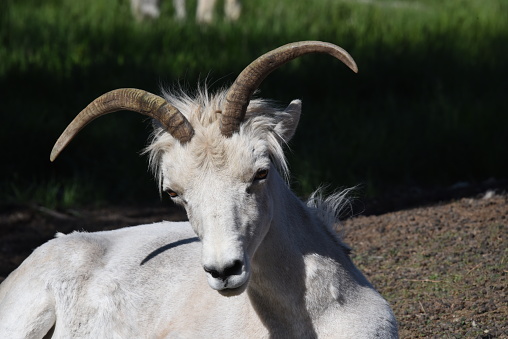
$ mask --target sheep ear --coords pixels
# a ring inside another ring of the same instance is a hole
[[[286,143],[292,138],[295,132],[299,122],[301,112],[301,108],[302,104],[301,100],[293,100],[287,107],[284,111],[283,117],[276,125],[274,129],[277,134],[283,138]]]

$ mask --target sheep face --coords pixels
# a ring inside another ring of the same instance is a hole
[[[175,203],[182,205],[186,210],[191,224],[202,243],[202,263],[210,287],[228,295],[240,293],[246,289],[251,273],[251,261],[259,245],[269,229],[273,216],[274,203],[277,198],[279,185],[284,183],[277,170],[285,171],[285,162],[281,147],[292,136],[300,114],[301,101],[294,101],[283,111],[278,111],[262,101],[252,101],[247,112],[247,117],[240,130],[229,138],[222,135],[219,128],[220,120],[208,119],[219,111],[208,107],[198,109],[199,113],[187,111],[188,104],[181,107],[181,111],[187,115],[196,133],[190,142],[183,144],[176,142],[170,134],[161,130],[157,133],[153,143],[150,147],[151,159],[155,159],[162,190],[168,193]],[[206,105],[214,107],[213,100]],[[178,107],[180,103],[172,103]]]

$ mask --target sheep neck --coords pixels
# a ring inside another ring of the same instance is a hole
[[[256,311],[265,325],[275,337],[287,335],[291,332],[291,337],[308,338],[315,338],[316,334],[313,323],[315,319],[322,310],[318,310],[314,305],[324,308],[335,300],[332,293],[325,294],[312,292],[317,288],[323,290],[327,286],[317,286],[310,284],[307,273],[309,269],[306,263],[306,258],[312,257],[319,261],[318,265],[322,268],[327,265],[327,280],[340,281],[346,279],[350,279],[348,270],[357,271],[345,253],[341,250],[340,246],[330,233],[309,208],[304,205],[287,187],[284,182],[279,182],[277,188],[282,197],[274,202],[274,211],[278,211],[274,217],[266,236],[257,250],[252,262],[253,273],[248,290],[250,300]],[[309,295],[320,295],[321,300],[309,302]]]

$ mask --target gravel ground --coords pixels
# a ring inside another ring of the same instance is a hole
[[[347,220],[343,226],[346,241],[354,248],[353,259],[391,304],[398,320],[401,338],[508,338],[508,195],[498,195],[489,192],[480,197],[466,198],[446,203],[384,214],[380,216],[360,216]]]
[[[489,191],[471,198],[463,198],[377,215],[359,216],[346,220],[341,227],[345,241],[353,247],[353,259],[378,289],[391,303],[399,323],[401,338],[508,338],[508,195]],[[76,230],[94,231],[162,220],[181,220],[185,218],[183,211],[161,205],[151,207],[127,206],[108,208],[72,210],[59,212],[36,206],[0,206],[0,282],[35,248],[52,237],[56,231],[67,233]]]

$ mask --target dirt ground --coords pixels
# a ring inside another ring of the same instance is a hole
[[[347,220],[343,226],[346,234],[345,238],[354,248],[353,259],[391,304],[398,320],[401,338],[508,338],[508,195],[489,191],[481,196],[389,213],[378,216],[360,216]]]
[[[508,338],[508,193],[498,189],[466,194],[459,194],[454,197],[442,195],[446,200],[437,203],[435,191],[433,200],[421,194],[419,200],[411,200],[412,194],[404,194],[397,199],[386,199],[384,204],[379,201],[372,201],[365,205],[361,214],[354,212],[357,216],[345,220],[340,230],[344,235],[344,239],[353,249],[353,259],[377,288],[391,303],[399,323],[401,338]],[[0,205],[0,282],[27,257],[33,249],[54,236],[56,231],[66,233],[76,230],[96,231],[162,220],[185,220],[185,212],[162,203],[151,206],[126,206],[59,211],[49,210],[39,206]]]

